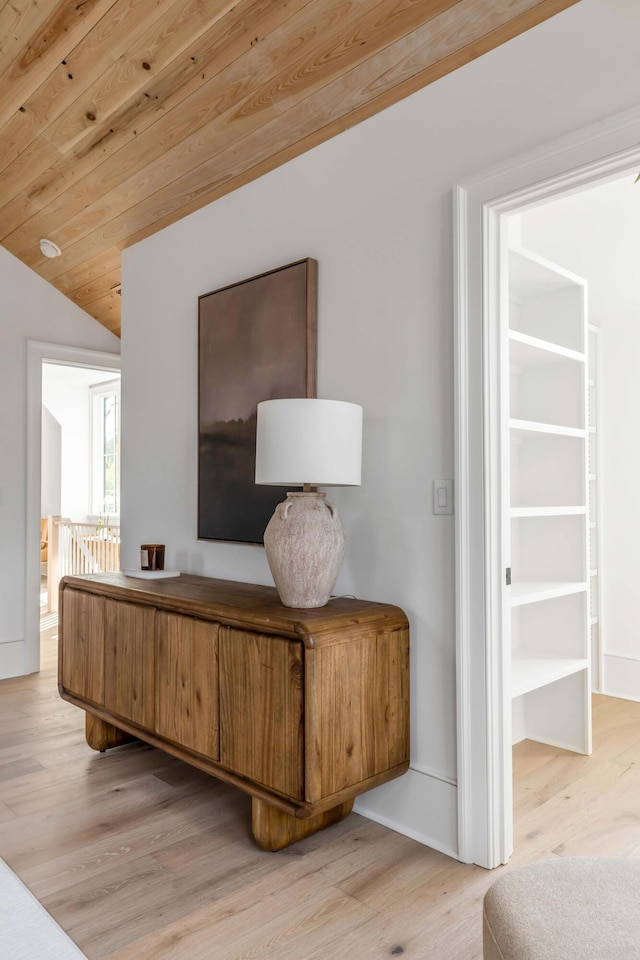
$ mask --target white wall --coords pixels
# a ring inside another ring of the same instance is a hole
[[[27,340],[36,340],[119,353],[118,339],[5,250],[0,248],[0,447],[2,453],[0,464],[0,678],[24,673],[26,661],[25,630],[27,597],[25,588],[27,408]],[[39,531],[35,529],[29,534],[39,538]],[[32,601],[37,605],[39,600],[36,594]]]
[[[270,578],[262,548],[199,542],[196,537],[197,395],[197,295],[306,256],[316,257],[319,269],[318,396],[362,402],[365,413],[363,486],[333,493],[347,529],[347,557],[336,590],[400,604],[410,616],[412,643],[412,772],[362,798],[358,809],[444,850],[456,851],[456,771],[453,519],[431,514],[431,481],[453,475],[453,411],[452,186],[466,176],[569,131],[635,105],[640,87],[640,61],[627,14],[587,0],[362,124],[123,253],[123,565],[137,563],[139,543],[149,539],[167,543],[167,565],[185,571],[269,584]],[[158,382],[172,389],[150,390]]]
[[[601,374],[600,395],[602,418],[599,473],[601,484],[600,575],[597,584],[599,589],[604,660],[602,692],[640,700],[640,593],[637,586],[640,581],[640,446],[638,439],[638,413],[640,409],[640,256],[640,183],[635,184],[635,170],[633,175],[551,203],[521,215],[522,243],[588,280],[589,320],[601,328]]]
[[[89,511],[89,460],[88,456],[89,436],[89,406],[88,389],[85,384],[73,382],[65,386],[58,384],[46,390],[46,402],[61,425],[61,467],[62,489],[60,509],[61,515],[77,522],[85,522]]]
[[[59,515],[61,511],[61,425],[43,403],[42,410],[41,453],[41,506],[40,513],[42,518]]]

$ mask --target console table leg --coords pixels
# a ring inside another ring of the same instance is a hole
[[[134,740],[134,737],[87,711],[86,714],[86,742],[92,749],[102,752],[108,749]]]
[[[252,800],[252,832],[257,845],[264,850],[277,851],[346,817],[351,811],[354,801],[351,799],[324,812],[306,819],[299,819],[254,796]]]

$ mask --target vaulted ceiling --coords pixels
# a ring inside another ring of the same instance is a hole
[[[113,332],[120,333],[120,258],[121,250],[373,114],[565,8],[576,0],[161,0],[0,0],[0,243]],[[42,237],[52,239],[62,250],[61,257],[46,260],[38,245]]]

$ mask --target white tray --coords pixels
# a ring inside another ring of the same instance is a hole
[[[139,570],[124,570],[123,572],[125,576],[143,579],[158,579],[178,577],[180,576],[180,571],[174,570]]]

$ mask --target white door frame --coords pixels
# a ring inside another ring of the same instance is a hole
[[[508,661],[503,645],[503,559],[501,421],[499,322],[505,271],[500,259],[502,216],[640,168],[640,109],[634,109],[537,149],[458,185],[454,194],[456,338],[455,342],[456,568],[458,774],[458,831],[460,860],[492,868],[508,861],[512,847],[511,755],[511,720],[506,669]]]
[[[41,470],[42,386],[42,363],[46,361],[65,365],[103,369],[121,369],[121,355],[93,350],[29,340],[27,344],[27,465],[25,591],[26,601],[25,630],[25,647],[26,673],[34,673],[40,670],[40,641],[39,618],[40,568]]]

